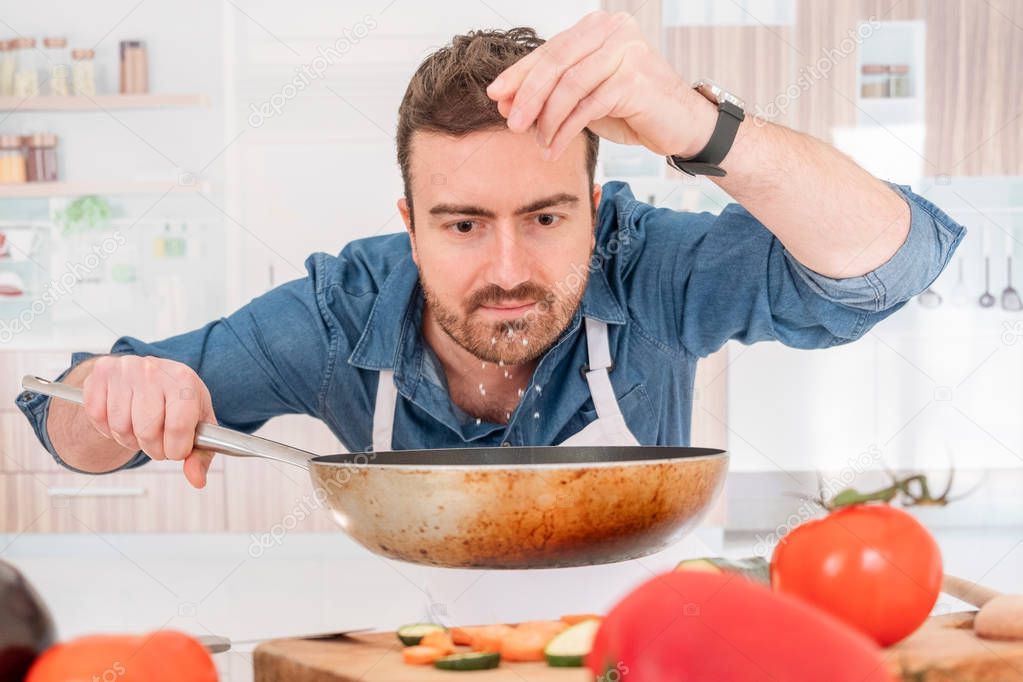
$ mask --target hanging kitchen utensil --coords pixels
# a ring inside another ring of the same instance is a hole
[[[959,307],[963,307],[967,305],[969,301],[969,294],[964,279],[964,256],[958,256],[958,271],[956,283],[953,287],[950,297],[952,305]]]
[[[932,309],[939,307],[942,302],[942,296],[930,286],[927,289],[917,296],[918,303],[925,308]]]
[[[980,307],[985,308],[989,308],[994,306],[996,301],[994,296],[990,292],[990,258],[985,255],[985,290],[978,300]]]
[[[1001,296],[1001,304],[1003,309],[1013,312],[1017,312],[1023,309],[1023,301],[1017,291],[1012,285],[1012,255],[1007,256],[1007,285]]]
[[[194,438],[195,447],[234,456],[268,458],[309,469],[316,499],[332,511],[333,518],[352,538],[374,553],[412,563],[446,567],[502,569],[553,568],[618,562],[645,556],[675,544],[694,528],[709,509],[724,484],[729,455],[718,449],[662,446],[562,446],[465,448],[341,454],[322,456],[212,424],[200,424]],[[81,389],[26,375],[21,382],[26,390],[82,404]]]

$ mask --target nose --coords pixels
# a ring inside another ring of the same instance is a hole
[[[490,283],[495,284],[506,290],[510,290],[529,280],[531,275],[530,266],[532,258],[528,245],[515,227],[511,225],[500,225],[493,233],[493,237],[488,256],[488,279]]]

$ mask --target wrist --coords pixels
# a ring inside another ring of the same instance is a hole
[[[672,155],[684,158],[689,158],[695,156],[705,148],[712,136],[717,124],[718,114],[718,106],[693,89],[689,89],[683,103],[684,108],[681,125],[686,129],[685,141],[681,144],[681,148]]]

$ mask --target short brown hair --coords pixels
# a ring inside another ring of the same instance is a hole
[[[481,130],[504,128],[506,123],[495,102],[486,95],[486,88],[500,73],[545,42],[530,27],[517,27],[506,30],[478,30],[454,36],[450,44],[430,54],[420,65],[411,79],[400,105],[396,139],[397,155],[404,186],[404,191],[411,219],[412,211],[410,157],[411,138],[415,131],[420,130],[458,136]],[[584,132],[586,139],[586,161],[590,187],[594,180],[599,137],[587,128]]]

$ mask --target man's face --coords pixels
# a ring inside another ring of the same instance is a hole
[[[549,348],[568,324],[585,290],[588,260],[595,242],[591,206],[599,203],[600,187],[590,187],[585,160],[585,137],[581,134],[557,161],[544,161],[533,133],[516,134],[506,130],[473,132],[461,138],[421,131],[413,135],[410,165],[415,224],[410,231],[415,259],[430,312],[450,338],[481,360],[514,364],[532,361]],[[406,200],[397,202],[407,228],[411,226]]]

